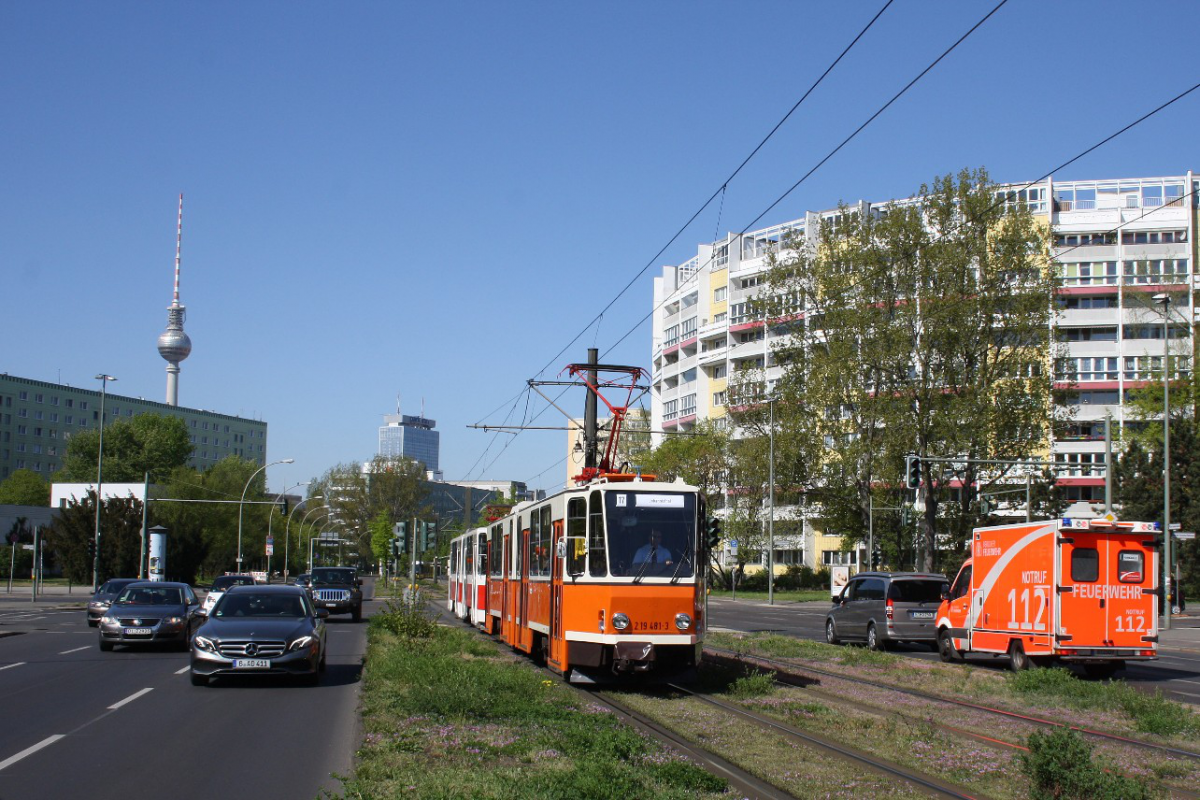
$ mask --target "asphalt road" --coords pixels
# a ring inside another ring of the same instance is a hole
[[[709,621],[711,627],[745,632],[770,631],[789,636],[824,641],[824,623],[829,604],[818,602],[803,603],[787,602],[770,606],[764,602],[709,598]],[[1136,685],[1159,688],[1166,695],[1178,701],[1200,705],[1200,647],[1178,647],[1164,642],[1159,651],[1160,655],[1156,661],[1132,663],[1116,676]],[[915,644],[899,646],[895,651],[899,655],[930,660],[939,657],[930,647]],[[978,666],[1001,670],[1007,668],[1007,659],[973,655],[968,657],[969,662]],[[1173,621],[1176,628],[1189,629],[1188,633],[1200,633],[1200,618],[1193,616]],[[1190,636],[1189,640],[1200,641],[1200,636]]]
[[[30,610],[5,603],[0,614],[0,800],[85,797],[92,800],[162,797],[203,800],[228,797],[316,797],[322,789],[341,790],[335,774],[349,775],[358,741],[358,688],[366,646],[365,623],[354,624],[347,615],[329,618],[326,671],[319,687],[304,687],[286,681],[243,678],[223,680],[207,687],[193,687],[188,678],[189,654],[146,649],[99,652],[96,630],[87,626],[84,610]]]

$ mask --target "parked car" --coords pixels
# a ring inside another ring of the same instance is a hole
[[[197,612],[199,601],[191,587],[184,583],[139,581],[131,583],[125,587],[99,621],[99,650],[111,651],[115,645],[172,644],[186,650],[191,636],[201,619]]]
[[[87,621],[89,626],[96,627],[99,623],[100,619],[108,609],[116,597],[126,586],[139,580],[135,578],[115,578],[107,581],[100,586],[87,605]]]
[[[339,614],[350,613],[355,623],[361,620],[363,598],[361,589],[362,581],[358,578],[356,569],[349,567],[319,567],[312,570],[310,583],[311,591],[316,607],[327,609],[330,614]]]
[[[845,640],[863,641],[873,650],[889,649],[897,642],[917,642],[937,647],[937,613],[943,592],[948,586],[947,578],[943,574],[907,572],[864,572],[854,576],[837,599],[825,622],[826,638],[829,643],[837,644]]]
[[[224,593],[231,587],[235,585],[255,585],[256,581],[252,575],[225,575],[215,578],[204,600],[202,608],[203,613],[207,614]]]
[[[191,651],[191,682],[197,686],[205,685],[214,677],[225,675],[299,675],[312,685],[318,684],[326,663],[326,610],[316,608],[309,594],[301,587],[276,585],[272,586],[234,586],[225,593],[193,637]]]

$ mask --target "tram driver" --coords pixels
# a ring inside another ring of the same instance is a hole
[[[656,565],[671,566],[673,562],[670,550],[661,545],[661,532],[656,528],[652,528],[649,537],[649,541],[636,551],[633,558],[634,567],[640,569],[648,565],[652,570]]]

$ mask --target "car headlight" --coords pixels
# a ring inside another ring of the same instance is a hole
[[[119,625],[118,621],[114,616],[106,615],[101,618],[101,623],[108,625]]]
[[[215,643],[209,638],[197,635],[193,637],[193,642],[197,649],[208,652],[215,653],[218,651]]]
[[[183,617],[177,616],[171,616],[164,619],[165,623],[169,625],[178,625],[182,624],[184,620]]]
[[[297,639],[290,644],[288,648],[289,652],[303,649],[315,644],[317,640],[315,636],[311,635],[306,635]]]
[[[686,613],[678,613],[675,617],[675,621],[676,627],[680,630],[686,630],[691,627],[693,621],[691,616]]]
[[[626,630],[630,624],[630,619],[626,614],[618,612],[614,615],[612,620],[613,626],[616,630]]]

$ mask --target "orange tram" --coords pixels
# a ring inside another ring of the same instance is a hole
[[[576,683],[677,678],[690,672],[699,660],[705,626],[704,523],[707,518],[702,496],[694,486],[602,471],[587,483],[561,491],[544,500],[519,503],[505,516],[453,539],[449,555],[448,606],[452,613]]]

